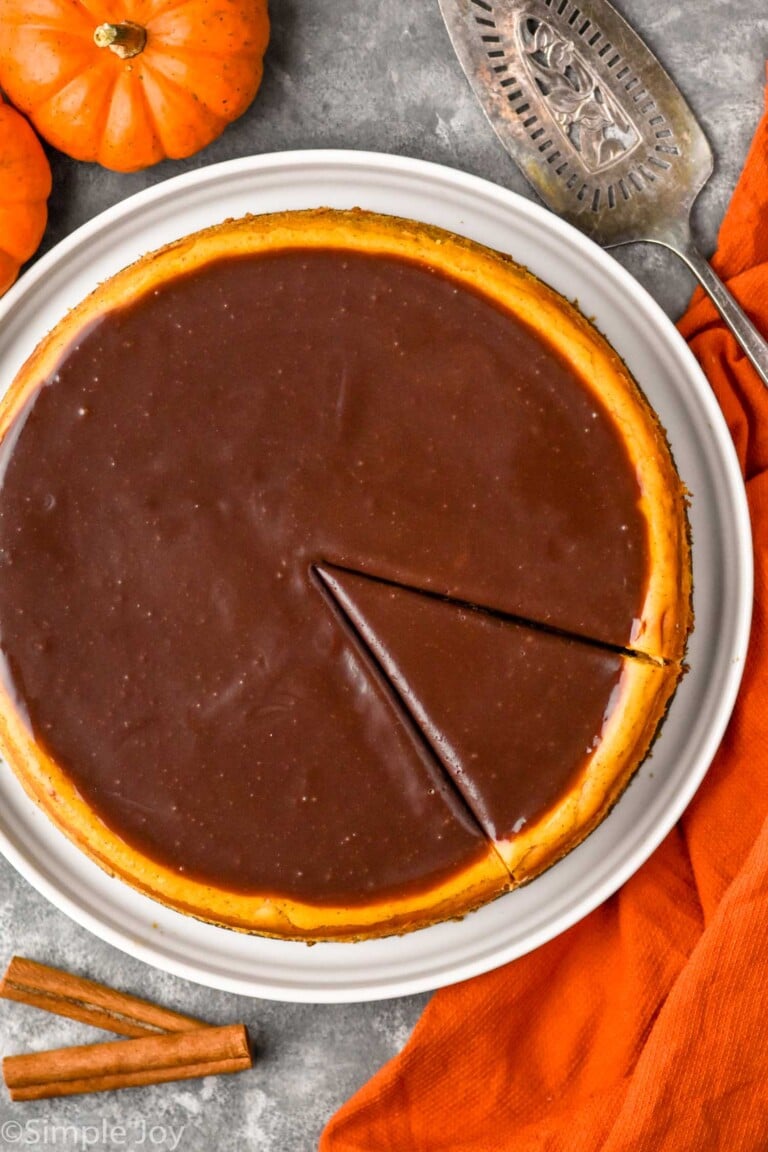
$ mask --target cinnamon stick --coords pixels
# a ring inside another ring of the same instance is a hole
[[[114,990],[98,983],[25,958],[14,955],[0,984],[0,997],[30,1005],[128,1037],[138,1037],[188,1031],[205,1027],[204,1022],[158,1006],[134,996]]]
[[[252,1061],[246,1029],[242,1024],[220,1027],[206,1027],[191,1031],[65,1048],[7,1057],[3,1061],[3,1075],[13,1101],[33,1100],[152,1084],[242,1070],[251,1067]]]

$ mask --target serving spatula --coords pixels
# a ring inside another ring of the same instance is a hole
[[[501,141],[547,206],[605,248],[646,240],[676,251],[694,273],[766,385],[768,381],[768,345],[699,251],[691,236],[690,213],[694,200],[712,172],[712,154],[706,138],[678,88],[646,45],[607,0],[439,0],[441,11],[460,62],[486,114]]]

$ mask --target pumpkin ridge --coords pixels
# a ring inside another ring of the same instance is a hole
[[[222,125],[222,130],[233,122],[233,116],[229,114],[224,114],[219,110],[211,106],[204,96],[186,86],[178,80],[167,74],[160,63],[160,59],[156,60],[150,56],[145,63],[144,67],[146,72],[150,72],[157,83],[161,83],[210,113],[210,115]],[[252,102],[252,98],[242,109],[238,116],[242,114]],[[241,98],[241,90],[237,89],[237,96]]]
[[[262,55],[259,51],[244,44],[241,48],[226,51],[201,47],[191,44],[180,45],[164,39],[162,35],[152,34],[152,49],[148,46],[145,53],[162,47],[164,54],[188,55],[192,56],[228,60],[235,58],[250,61],[256,56],[260,61]]]
[[[0,20],[3,26],[14,27],[22,27],[26,30],[38,30],[89,37],[88,25],[93,17],[81,0],[71,0],[69,7],[59,14],[49,6],[42,12],[31,11],[32,5],[21,7],[21,9],[12,3],[8,12],[9,4],[0,0]],[[72,28],[73,18],[78,21],[82,20],[86,26],[81,29]]]
[[[142,99],[146,109],[148,118],[158,140],[166,155],[170,156],[170,152],[167,146],[162,129],[151,100],[144,84],[140,85]],[[157,83],[158,71],[152,68],[151,60],[144,63],[145,72],[150,72]],[[190,100],[194,102],[194,98],[189,91],[177,84],[172,86]]]
[[[11,63],[5,68],[5,54],[0,51],[0,86],[17,109],[32,120],[35,127],[40,131],[36,119],[40,110],[61,91],[76,79],[84,70],[83,61],[91,57],[89,40],[75,31],[65,30],[60,32],[55,28],[41,24],[17,25],[23,29],[26,38],[29,33],[38,33],[47,51],[54,45],[58,55],[69,54],[75,56],[68,69],[56,74],[29,83],[21,68],[14,69]]]
[[[81,62],[75,62],[69,71],[62,76],[57,76],[55,81],[48,82],[44,88],[40,84],[40,91],[44,90],[45,94],[41,100],[27,106],[30,115],[35,116],[48,102],[65,89],[83,73]]]
[[[91,24],[95,18],[95,14],[84,0],[71,0],[71,7],[78,9],[83,19],[87,23],[88,28],[83,30],[83,34],[86,39],[90,39],[93,30]]]
[[[109,100],[104,100],[99,117],[95,121],[97,129],[97,135],[100,140],[104,136],[111,112],[115,93],[116,82],[111,88]],[[109,66],[106,61],[103,66]]]
[[[74,41],[80,46],[84,44],[90,49],[92,42],[92,37],[85,31],[81,31],[67,27],[61,29],[52,24],[35,23],[20,21],[12,26],[10,21],[4,21],[6,25],[22,29],[25,33],[38,33],[47,38],[53,38],[58,48],[66,50],[67,41]]]
[[[156,67],[148,67],[144,70],[151,75],[152,79],[159,89],[165,88],[207,115],[211,121],[220,126],[219,134],[231,123],[231,119],[213,109],[199,96],[189,88],[169,77],[160,69]],[[150,116],[164,148],[165,144],[149,94],[144,86],[142,91]],[[168,152],[168,156],[172,156],[172,152]]]
[[[202,37],[197,38],[189,27],[179,38],[179,30],[169,18],[176,12],[192,6],[196,0],[177,0],[172,7],[155,12],[146,23],[154,44],[162,44],[168,51],[193,49],[203,55],[217,55],[230,56],[241,53],[238,45],[245,46],[248,54],[262,58],[269,44],[270,27],[266,2],[261,10],[251,0],[250,12],[239,9],[229,0],[230,7],[225,7],[218,28],[207,19],[201,26]],[[225,46],[220,49],[214,45],[219,41],[223,30],[225,34]]]
[[[182,96],[185,100],[189,100],[191,104],[200,105],[207,109],[217,120],[221,120],[226,127],[229,122],[225,117],[214,112],[197,93],[193,91],[172,76],[168,76],[162,68],[158,67],[157,63],[150,58],[145,64],[144,69],[147,73],[151,73],[156,85],[165,85]],[[152,114],[152,122],[154,123],[154,112],[147,91],[143,87],[144,97]],[[156,123],[155,128],[159,129]]]
[[[88,41],[89,37],[87,30],[74,29],[68,24],[62,23],[60,27],[55,20],[51,20],[43,22],[26,19],[20,16],[16,17],[3,15],[3,24],[7,27],[22,28],[26,31],[38,31],[82,38]]]
[[[90,3],[85,0],[70,0],[73,5],[81,10],[85,15],[91,27],[91,36],[95,26],[104,22],[104,17],[103,13],[104,5],[102,0],[94,0]],[[129,19],[129,16],[125,16],[124,19]]]
[[[140,103],[142,111],[146,113],[146,122],[153,134],[153,139],[161,151],[166,155],[161,135],[158,128],[157,119],[147,99],[147,95],[139,76],[135,76],[129,79],[122,74],[116,79],[112,88],[111,97],[106,108],[106,114],[100,132],[102,140],[97,159],[106,167],[112,167],[101,158],[104,154],[104,138],[107,134],[107,129],[114,107],[121,81],[126,80],[128,85],[121,94],[128,95],[134,103],[134,108],[138,108]],[[134,166],[115,170],[128,171],[135,171]],[[142,70],[146,72],[146,64],[142,59]]]
[[[150,1],[150,6],[152,10],[146,19],[145,27],[149,30],[152,21],[159,17],[171,14],[179,8],[186,7],[190,0],[168,0],[167,4],[163,4],[163,0],[156,0],[155,4]]]
[[[64,85],[59,86],[39,104],[35,107],[34,114],[36,119],[44,119],[58,99],[64,95],[69,87],[83,77],[104,69],[105,64],[101,59],[97,59],[84,71],[80,69],[76,70]],[[111,103],[111,99],[102,102],[98,114],[94,112],[92,120],[98,131],[98,135],[102,135],[108,119]],[[97,102],[96,107],[100,107]],[[46,139],[48,135],[46,130]]]

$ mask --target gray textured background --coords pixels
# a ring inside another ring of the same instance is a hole
[[[323,1124],[336,1107],[402,1046],[428,998],[420,995],[377,1004],[327,1007],[278,1004],[208,991],[149,968],[87,934],[51,906],[0,860],[0,967],[15,952],[56,964],[216,1022],[246,1021],[257,1046],[256,1069],[242,1075],[39,1104],[13,1105],[0,1098],[0,1150],[37,1146],[146,1149],[178,1147],[183,1152],[210,1152],[214,1148],[293,1151],[313,1149]],[[401,153],[464,169],[527,195],[529,190],[497,142],[469,90],[451,48],[435,0],[271,0],[273,32],[263,87],[252,108],[213,145],[187,162],[165,163],[138,175],[119,175],[53,155],[54,189],[44,251],[93,215],[136,191],[179,172],[237,156],[305,147],[339,147]],[[618,5],[664,61],[698,115],[716,154],[716,171],[694,210],[696,231],[704,252],[713,251],[718,228],[762,108],[768,28],[765,0],[706,0],[677,4],[664,0],[624,0]],[[0,1054],[90,1041],[90,1029],[0,1000]],[[683,310],[692,285],[688,275],[671,253],[639,245],[620,257],[674,318]]]

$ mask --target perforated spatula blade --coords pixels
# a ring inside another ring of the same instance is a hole
[[[684,97],[659,62],[608,0],[438,0],[458,58],[484,110],[501,141],[546,205],[606,248],[642,240],[666,245],[681,256],[699,279],[762,378],[768,386],[768,346],[697,249],[691,237],[689,218],[694,200],[712,172],[712,154],[707,141]]]

